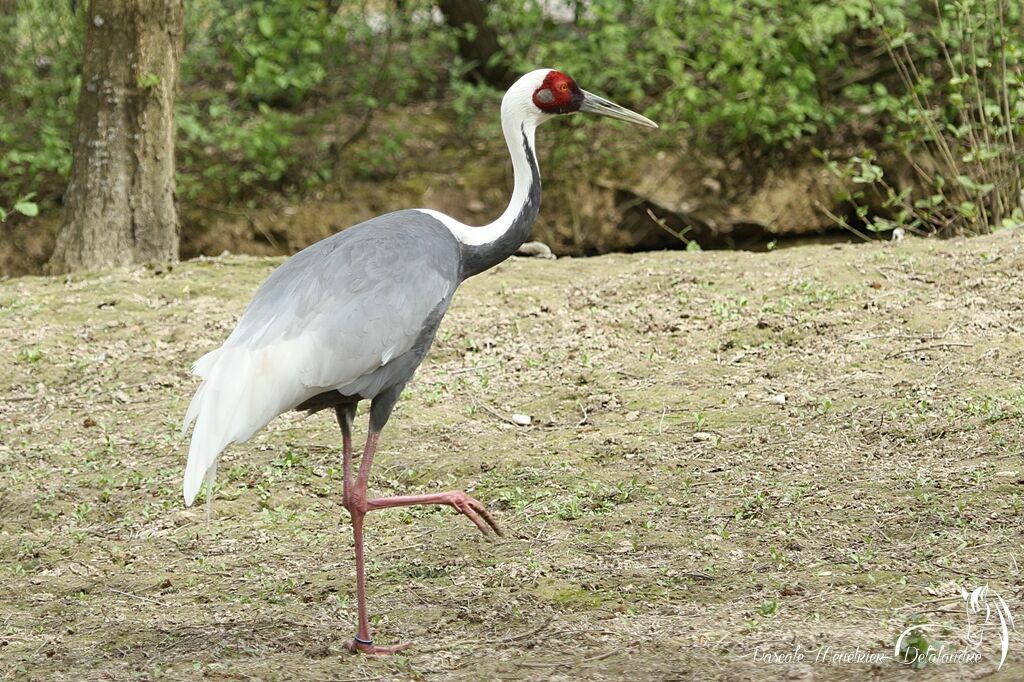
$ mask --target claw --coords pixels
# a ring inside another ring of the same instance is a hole
[[[490,526],[498,536],[504,537],[503,532],[496,522],[492,518],[484,505],[478,501],[470,497],[471,504],[475,504],[476,510]]]
[[[450,494],[448,502],[451,506],[471,520],[478,528],[484,536],[488,537],[491,530],[499,536],[503,536],[502,532],[495,522],[490,516],[486,508],[481,502],[461,491],[455,491]]]
[[[489,526],[483,521],[471,503],[466,501],[453,502],[453,507],[466,516],[476,525],[485,537],[489,536],[490,530]]]

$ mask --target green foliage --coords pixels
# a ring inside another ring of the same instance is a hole
[[[375,110],[435,95],[448,83],[447,56],[452,44],[450,33],[429,21],[430,2],[407,2],[403,13],[384,13],[322,0],[271,1],[197,0],[186,4],[186,47],[177,94],[179,194],[185,201],[200,199],[212,201],[243,200],[266,188],[278,191],[305,188],[330,178],[338,166],[351,162],[361,174],[373,175],[394,159],[394,152],[352,160],[339,153],[355,137],[365,134]],[[11,25],[13,39],[0,37],[0,51],[13,54],[13,59],[0,62],[0,86],[10,84],[0,102],[0,198],[7,205],[28,191],[35,191],[45,203],[61,195],[69,169],[85,22],[83,3],[45,3],[40,0],[23,0]],[[155,74],[139,74],[135,82],[142,89],[157,86]]]
[[[198,0],[188,6],[187,18],[187,50],[182,72],[183,90],[178,106],[180,175],[180,193],[184,198],[243,199],[264,188],[284,190],[307,188],[329,179],[341,164],[360,174],[373,175],[394,156],[387,153],[354,159],[341,154],[351,141],[366,133],[373,113],[384,106],[404,104],[417,97],[436,95],[436,67],[448,45],[446,32],[430,35],[430,26],[410,18],[430,7],[426,2],[409,2],[405,13],[377,14],[342,6],[337,12],[330,9],[335,3],[312,0],[289,2],[263,2]]]
[[[870,17],[870,0],[854,0],[845,3],[797,0],[782,7],[769,0],[709,0],[680,6],[678,0],[645,0],[629,3],[607,0],[574,3],[575,25],[553,21],[535,0],[497,3],[501,23],[516,27],[507,37],[508,52],[521,56],[521,68],[542,63],[565,69],[593,89],[613,93],[626,104],[643,108],[671,132],[695,130],[713,144],[764,147],[786,145],[833,127],[846,113],[830,87],[849,62],[848,37]]]
[[[4,222],[10,213],[17,213],[27,217],[34,217],[38,215],[39,211],[39,207],[37,203],[33,201],[34,193],[31,193],[22,197],[16,201],[11,209],[7,210],[0,204],[0,223]]]
[[[928,640],[923,628],[918,627],[914,629],[904,637],[900,643],[898,654],[902,662],[917,670],[924,669],[929,664],[929,658],[933,653],[933,646]],[[918,615],[911,619],[913,624],[917,625],[923,623],[924,619]]]
[[[766,0],[705,0],[680,4],[677,0],[572,0],[556,4],[533,0],[502,0],[486,4],[508,60],[519,72],[545,65],[566,70],[586,86],[657,119],[664,129],[648,141],[668,149],[697,146],[719,156],[744,158],[749,174],[769,167],[763,159],[804,154],[813,146],[843,151],[822,157],[851,184],[849,216],[836,216],[854,229],[971,232],[1024,220],[1019,203],[1024,85],[1021,74],[1024,39],[1020,4],[1002,0],[958,0],[939,5],[908,0],[793,0],[782,5]],[[410,0],[397,9],[329,0],[196,0],[186,3],[186,44],[177,103],[179,195],[185,202],[247,202],[266,192],[301,192],[328,181],[392,178],[411,154],[407,129],[373,124],[375,112],[401,106],[417,117],[421,101],[437,103],[469,149],[475,140],[499,136],[495,117],[480,114],[496,105],[501,93],[464,80],[469,67],[456,56],[454,32],[440,22],[433,2]],[[61,194],[69,170],[85,18],[81,3],[20,0],[15,19],[0,17],[0,53],[13,55],[0,63],[0,206],[34,191],[43,211]],[[586,155],[572,154],[598,134],[584,118],[550,131],[545,162],[560,174],[592,177],[629,160],[614,138],[591,146]],[[893,180],[892,161],[902,156],[919,172],[913,187]],[[138,74],[138,88],[156,87],[154,74]]]
[[[326,4],[317,0],[296,0],[288,2],[272,2],[265,0],[254,2],[220,2],[199,0],[191,5],[187,18],[188,56],[183,65],[183,80],[190,83],[227,86],[227,92],[251,104],[267,103],[295,105],[326,78],[326,67],[322,60],[326,44],[339,38],[339,28],[328,13]]]
[[[978,234],[1002,227],[1024,224],[1024,56],[1024,9],[1006,0],[959,0],[934,6],[934,11],[910,25],[905,14],[878,12],[873,18],[878,27],[878,36],[896,73],[890,87],[883,81],[874,82],[869,110],[884,132],[878,149],[867,149],[844,164],[827,161],[832,171],[862,188],[846,196],[861,223],[873,232],[898,228],[951,235]],[[915,173],[917,182],[897,184],[888,177],[879,159],[884,151],[898,152]]]
[[[42,0],[19,0],[17,17],[0,17],[0,93],[0,205],[11,205],[17,197],[53,184],[62,185],[70,169],[72,132],[77,98],[84,12],[73,12],[68,3],[53,3]]]
[[[33,217],[37,216],[39,211],[38,204],[31,200],[34,195],[30,193],[16,202],[13,207],[13,211],[21,214],[27,217]]]

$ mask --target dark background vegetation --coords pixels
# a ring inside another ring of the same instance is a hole
[[[771,246],[790,235],[841,229],[867,236],[900,227],[921,233],[970,234],[1021,222],[1021,137],[1024,133],[1023,25],[1020,3],[991,0],[934,3],[920,0],[832,1],[705,0],[432,2],[396,0],[392,2],[194,0],[187,4],[185,48],[177,108],[178,195],[182,211],[183,257],[225,250],[285,254],[370,215],[401,207],[430,205],[477,224],[490,220],[504,205],[508,173],[497,115],[502,90],[515,75],[540,66],[559,67],[590,89],[655,118],[663,128],[651,136],[601,121],[576,120],[548,126],[541,135],[547,202],[535,234],[563,254],[675,247]],[[87,3],[70,1],[0,0],[0,210],[5,211],[3,273],[35,272],[52,249],[70,162]]]

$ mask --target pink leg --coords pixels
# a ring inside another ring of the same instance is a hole
[[[359,470],[358,478],[352,483],[351,478],[351,446],[344,458],[344,504],[351,514],[355,548],[356,570],[356,590],[358,614],[358,634],[345,645],[353,652],[380,655],[386,655],[400,651],[410,645],[374,646],[370,631],[366,601],[364,558],[363,525],[366,513],[371,510],[422,504],[448,505],[470,518],[486,536],[491,528],[500,536],[502,532],[489,514],[483,504],[461,491],[452,491],[434,494],[389,497],[370,500],[366,497],[369,474],[380,433],[371,430],[367,440]],[[344,423],[342,429],[344,435],[347,429]]]
[[[365,512],[353,512],[352,521],[355,542],[356,574],[356,584],[358,615],[358,633],[352,640],[348,640],[345,645],[351,652],[375,655],[387,655],[398,652],[410,646],[410,644],[402,644],[390,646],[379,646],[374,644],[370,632],[366,599],[364,559],[363,526]]]
[[[354,653],[361,653],[375,655],[386,655],[400,651],[410,645],[380,646],[374,645],[370,631],[366,598],[364,558],[363,526],[365,515],[368,510],[366,495],[367,483],[373,458],[379,438],[379,431],[371,431],[368,437],[360,465],[359,474],[353,486],[351,482],[351,456],[349,456],[344,479],[345,491],[344,495],[345,505],[351,515],[354,538],[356,567],[356,590],[358,614],[358,634],[346,643],[347,648]]]

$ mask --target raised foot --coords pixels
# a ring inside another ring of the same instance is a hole
[[[447,492],[422,495],[399,496],[380,498],[369,500],[366,504],[366,509],[371,510],[416,505],[445,505],[450,506],[469,518],[486,537],[492,531],[501,537],[504,533],[490,515],[483,503],[468,495],[463,491],[449,491]]]
[[[411,646],[411,643],[406,643],[388,646],[380,646],[350,639],[346,641],[344,646],[352,653],[358,653],[368,655],[385,656],[397,653]]]

